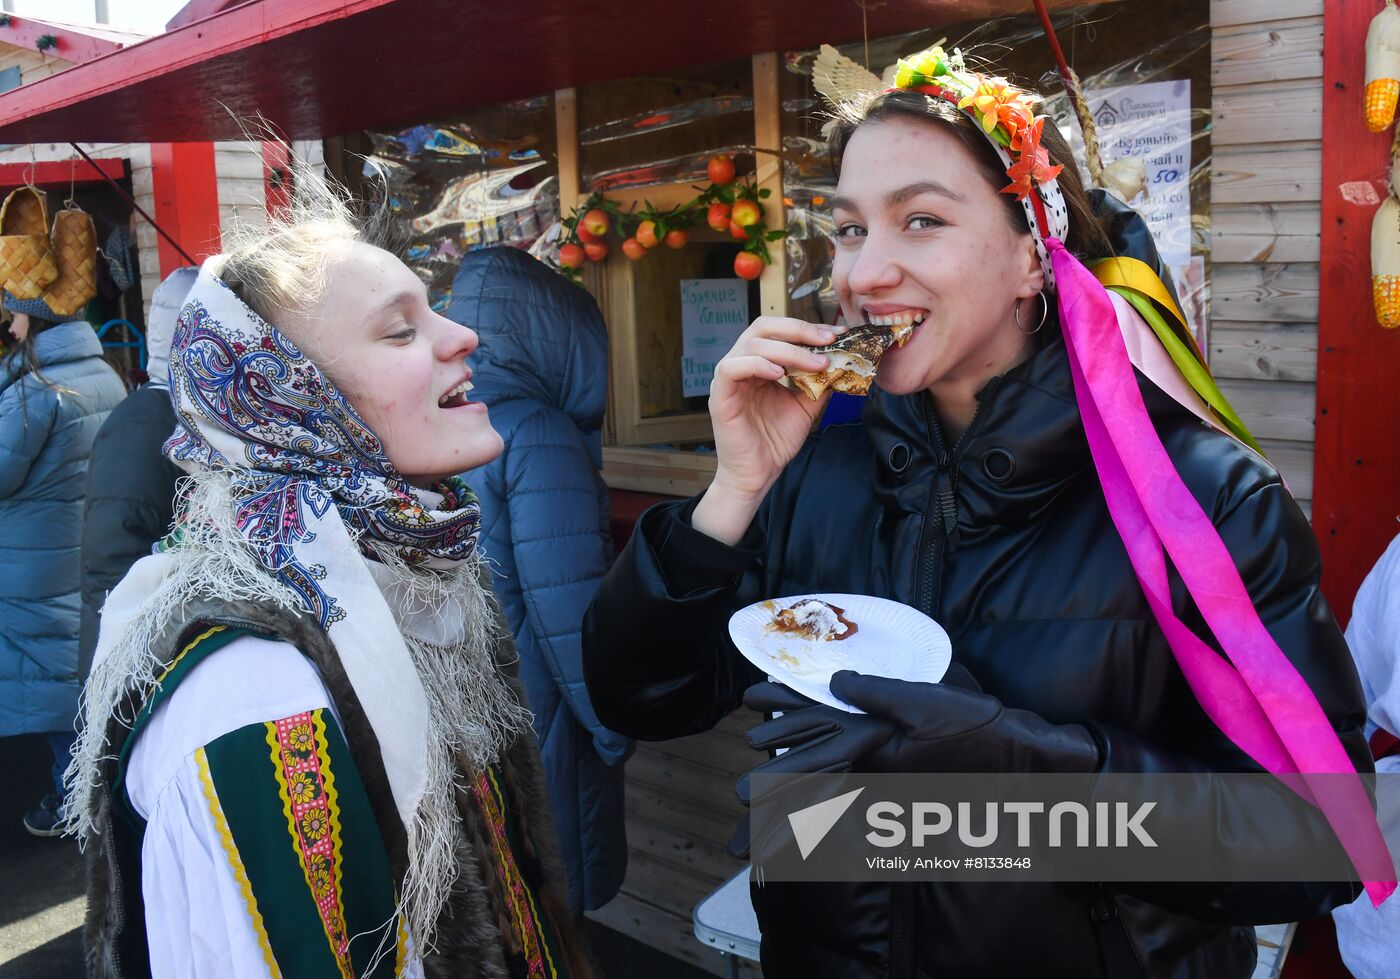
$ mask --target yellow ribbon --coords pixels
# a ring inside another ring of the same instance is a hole
[[[1142,260],[1126,257],[1113,257],[1094,264],[1092,271],[1101,284],[1124,297],[1148,323],[1181,374],[1232,435],[1263,456],[1263,450],[1218,387],[1177,303],[1156,273]],[[1169,324],[1164,312],[1174,320]]]

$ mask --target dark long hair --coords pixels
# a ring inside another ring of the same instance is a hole
[[[987,137],[969,116],[944,99],[909,90],[896,89],[855,98],[838,105],[834,111],[837,123],[829,143],[833,164],[839,174],[840,163],[850,139],[862,124],[902,117],[929,121],[948,128],[972,154],[989,185],[999,191],[1007,182],[1006,168]],[[1066,248],[1082,260],[1107,257],[1113,253],[1102,221],[1095,213],[1068,145],[1052,122],[1044,127],[1041,142],[1052,163],[1063,164],[1064,170],[1057,179],[1069,213],[1069,229],[1065,241]],[[1030,232],[1023,207],[1011,194],[1002,195],[1006,217],[1013,228],[1022,233]]]
[[[76,392],[58,385],[43,374],[35,349],[35,337],[59,324],[30,316],[28,333],[0,362],[0,373],[12,378],[17,386],[24,375],[31,375],[35,381],[59,394],[74,396]],[[19,390],[22,415],[28,416],[24,387],[20,385]]]

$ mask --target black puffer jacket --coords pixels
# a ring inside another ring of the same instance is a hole
[[[956,446],[945,446],[928,396],[872,393],[861,425],[834,426],[812,440],[782,474],[741,546],[728,548],[689,527],[690,502],[649,509],[596,599],[584,628],[588,688],[603,724],[641,739],[666,739],[707,729],[737,705],[746,686],[763,678],[735,650],[725,631],[730,612],[762,598],[811,592],[862,593],[891,598],[924,610],[948,629],[954,653],[987,692],[1056,723],[1085,723],[1100,742],[1107,771],[1258,770],[1201,712],[1150,611],[1108,513],[1082,428],[1062,339],[1052,318],[1039,353],[983,388],[976,417]],[[1245,977],[1256,959],[1250,925],[1318,914],[1356,896],[1351,885],[1126,885],[918,883],[914,884],[769,884],[752,892],[764,932],[763,965],[768,977],[1095,976]],[[1267,627],[1311,686],[1356,764],[1369,771],[1361,690],[1339,631],[1318,589],[1319,557],[1308,523],[1274,470],[1255,454],[1211,430],[1144,381],[1144,395],[1161,438],[1184,480],[1219,530]],[[1210,635],[1178,579],[1173,576],[1174,609],[1199,635]],[[1277,827],[1281,847],[1318,831],[1312,827]]]
[[[113,411],[96,436],[89,459],[82,534],[82,610],[79,653],[79,678],[87,678],[97,641],[100,612],[108,594],[139,559],[151,553],[152,545],[170,532],[174,495],[182,471],[161,454],[161,447],[175,430],[176,420],[169,392],[165,387],[148,385],[131,394]]]

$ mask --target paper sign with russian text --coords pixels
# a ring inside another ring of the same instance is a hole
[[[682,361],[683,397],[707,396],[716,365],[749,324],[748,282],[733,278],[721,279],[684,279],[680,280],[683,340]]]

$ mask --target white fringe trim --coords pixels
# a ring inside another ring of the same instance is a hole
[[[470,789],[459,779],[458,754],[478,772],[501,757],[517,738],[530,732],[532,716],[507,684],[494,655],[501,636],[490,596],[480,579],[484,560],[479,551],[456,569],[436,571],[407,565],[389,546],[373,540],[369,544],[393,579],[384,590],[429,701],[428,742],[425,747],[426,789],[407,832],[408,864],[397,909],[419,955],[432,951],[437,921],[460,871],[455,847],[461,834],[455,792]],[[182,481],[186,513],[184,541],[170,554],[173,566],[154,591],[141,599],[139,611],[96,665],[84,687],[79,714],[84,721],[65,778],[67,793],[65,830],[83,845],[98,832],[91,816],[100,786],[100,763],[113,758],[106,736],[109,717],[130,728],[136,718],[120,712],[130,691],[151,689],[163,665],[156,654],[157,643],[183,605],[196,600],[261,603],[304,615],[294,593],[271,575],[246,545],[233,520],[229,475],[206,471]],[[444,622],[461,624],[437,643],[417,634],[441,629]]]

